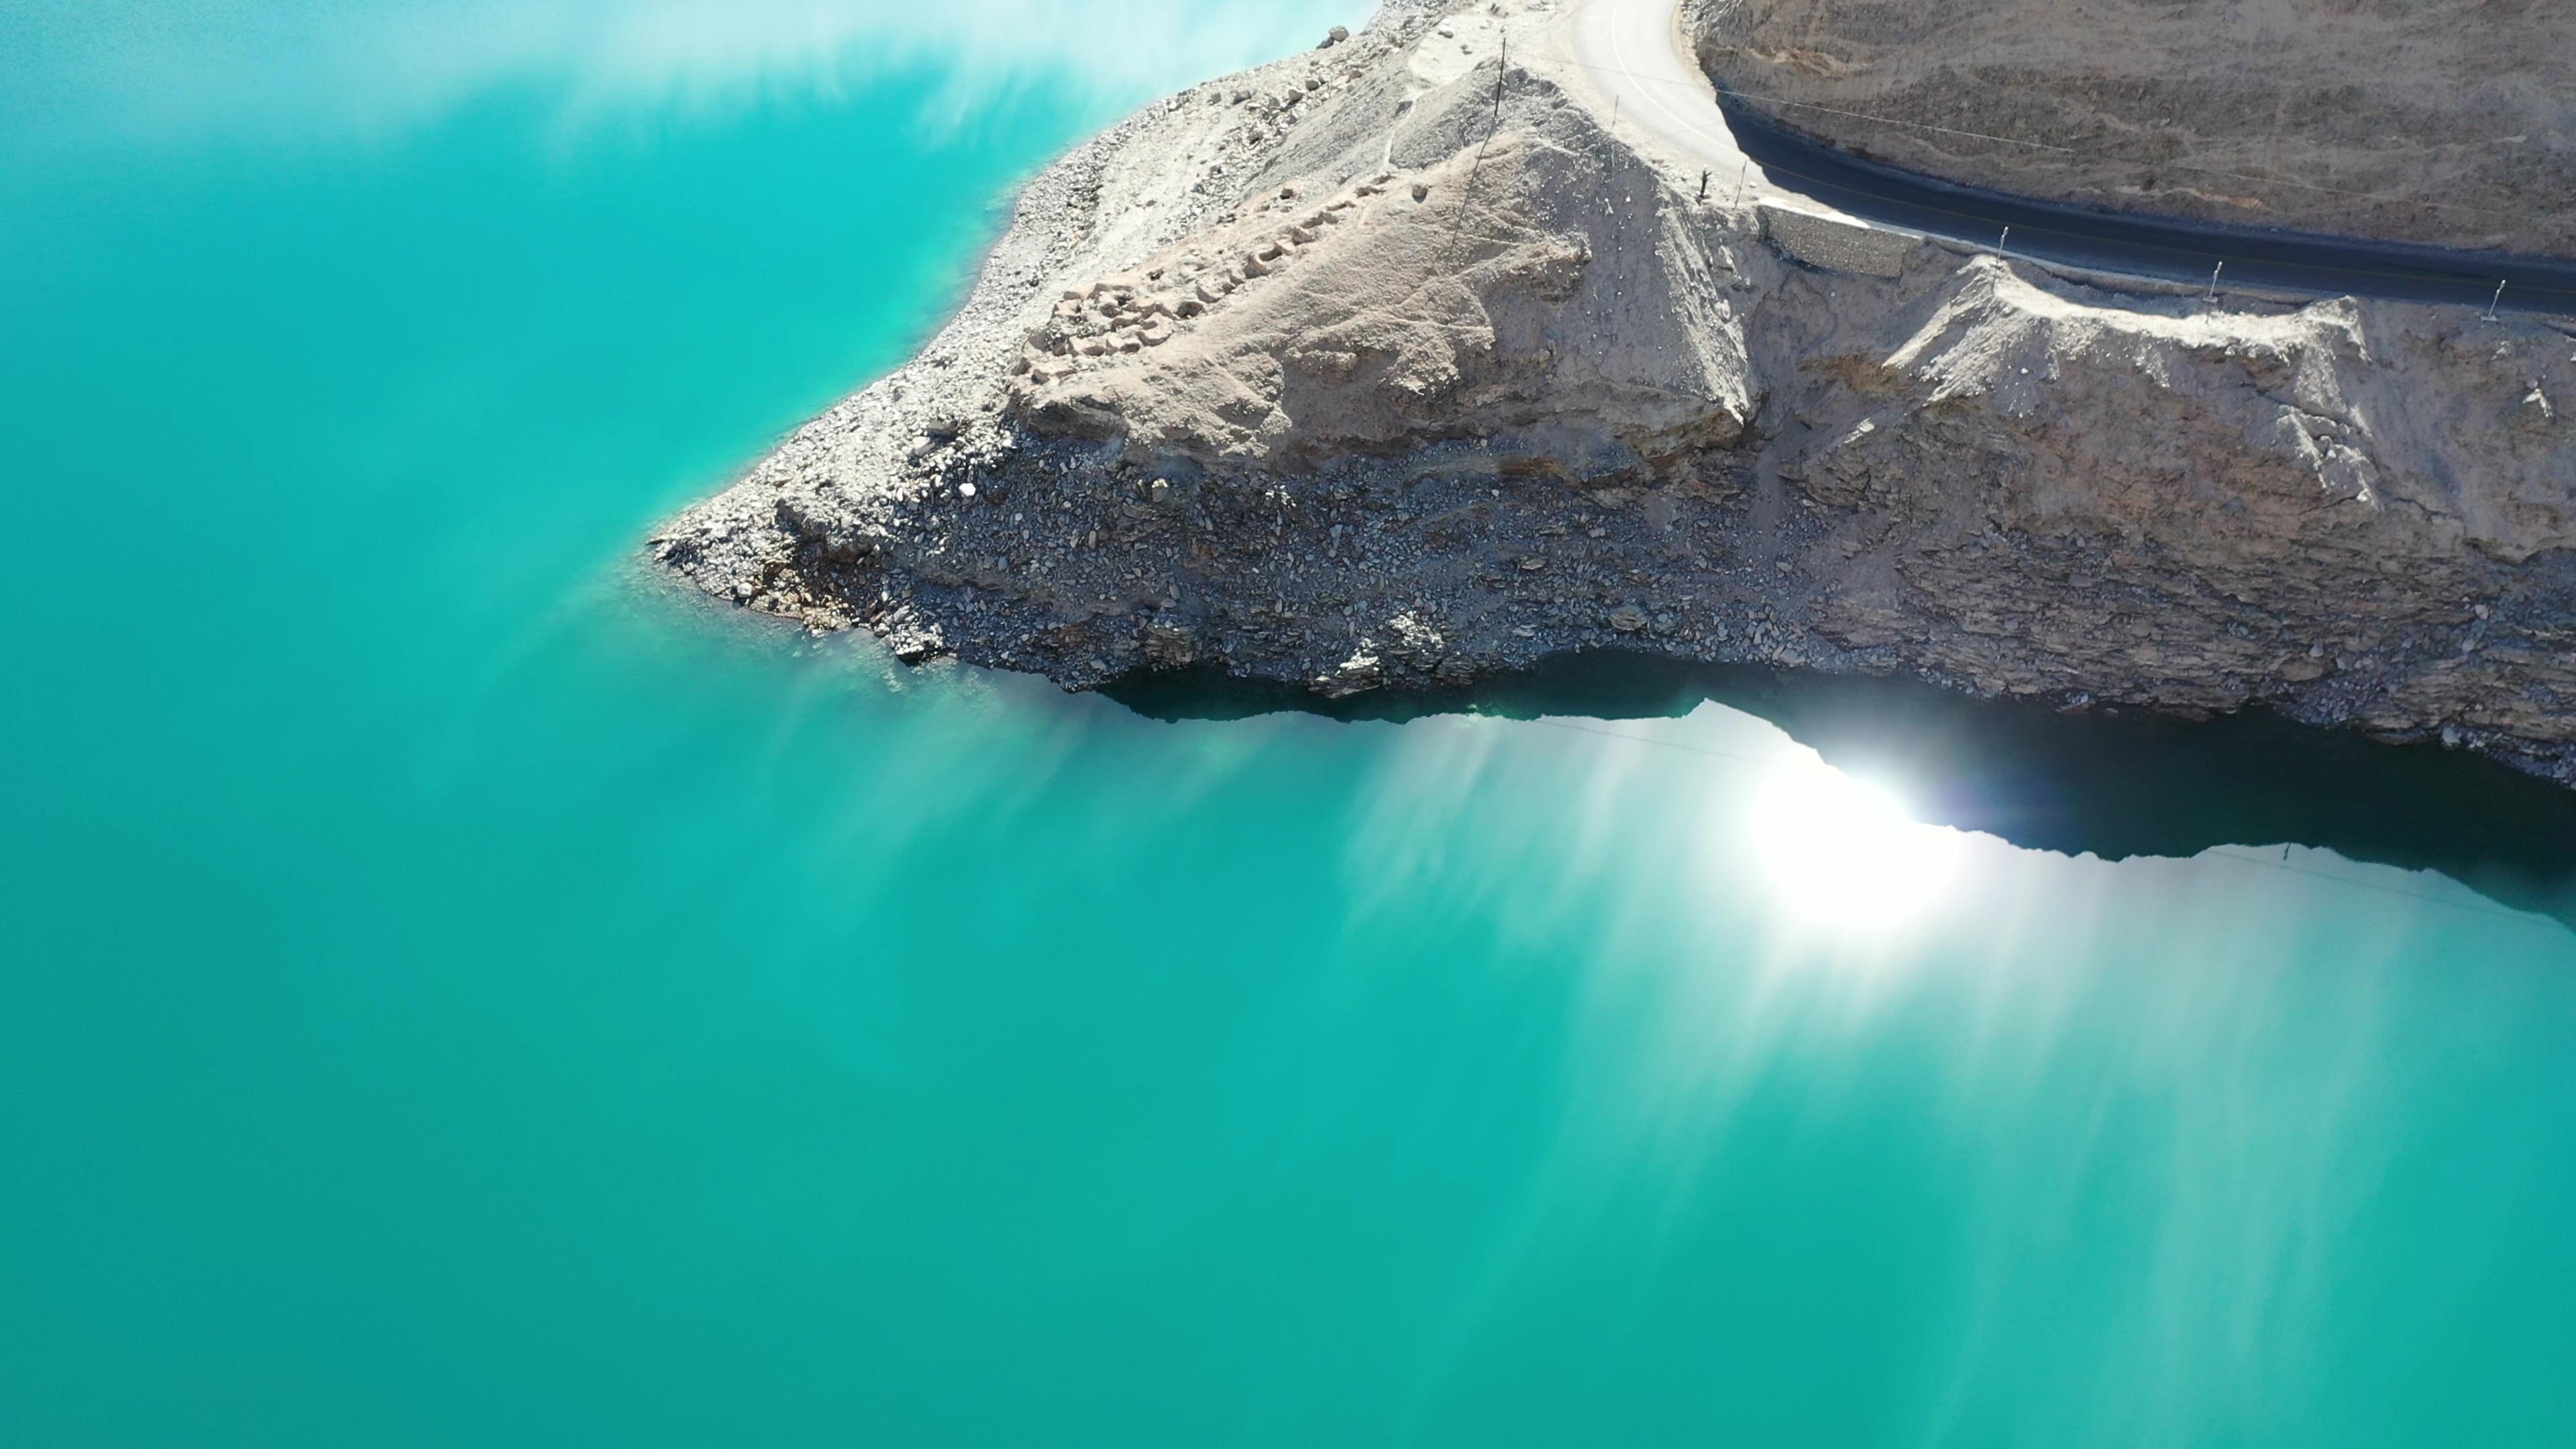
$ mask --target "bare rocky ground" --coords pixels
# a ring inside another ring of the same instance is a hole
[[[1090,688],[1146,670],[1195,666],[1346,698],[1372,690],[1457,688],[1570,649],[1623,647],[1679,659],[1916,676],[1972,693],[2203,716],[2255,705],[2396,740],[2438,738],[2576,784],[2576,336],[2546,323],[2379,302],[2269,303],[2095,287],[1962,251],[1783,214],[1714,206],[1621,141],[1541,60],[1545,4],[1390,5],[1362,35],[1167,99],[1072,153],[1031,183],[962,312],[917,359],[801,428],[736,484],[660,529],[653,554],[714,594],[818,630],[871,629],[907,662],[947,655]]]
[[[2553,256],[2576,256],[2576,7],[2559,0],[1693,0],[1693,32],[1707,70],[1781,124],[1903,168],[2021,194],[2224,222]]]

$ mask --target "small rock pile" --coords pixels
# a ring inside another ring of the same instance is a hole
[[[1029,334],[1012,374],[1033,386],[1075,375],[1084,359],[1137,352],[1169,342],[1178,327],[1225,300],[1248,283],[1289,267],[1299,250],[1317,241],[1324,230],[1341,224],[1360,199],[1379,193],[1394,173],[1380,173],[1375,179],[1281,223],[1269,214],[1296,201],[1297,188],[1287,187],[1255,216],[1151,269],[1103,278],[1084,289],[1063,290],[1047,323]]]

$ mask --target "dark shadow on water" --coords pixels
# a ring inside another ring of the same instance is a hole
[[[2500,903],[2576,925],[2576,793],[2479,757],[2433,745],[2394,746],[2253,711],[2200,724],[2135,712],[2065,715],[2038,703],[1976,700],[1917,681],[1686,664],[1611,650],[1553,656],[1532,669],[1457,692],[1359,695],[1336,703],[1294,687],[1197,670],[1134,675],[1102,691],[1137,712],[1158,719],[1230,719],[1281,711],[1386,721],[1459,711],[1522,718],[1556,714],[1613,719],[1678,717],[1708,699],[1770,721],[1844,771],[1903,780],[1918,812],[1934,823],[1993,834],[2023,847],[2117,859],[2141,855],[2188,857],[2218,845],[2296,844],[2330,849],[2350,859],[2441,872]]]

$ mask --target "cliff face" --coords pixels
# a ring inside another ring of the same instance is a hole
[[[1449,15],[1396,14],[1348,44],[1176,97],[1071,156],[1033,185],[962,316],[918,360],[807,425],[734,487],[676,520],[653,541],[657,556],[721,596],[822,629],[869,627],[909,660],[948,653],[1088,687],[1135,669],[1195,663],[1342,694],[1460,683],[1567,649],[1616,645],[1687,658],[1919,675],[1974,692],[2203,714],[2257,704],[2394,738],[2444,738],[2576,782],[2576,519],[2576,337],[2542,322],[2352,300],[2295,305],[2093,289],[1995,259],[1780,211],[1726,209],[1629,148],[1506,35],[1544,10],[1484,5]]]
[[[2550,0],[1701,0],[1693,27],[1708,72],[1773,119],[1825,141],[1913,170],[2015,193],[2229,222],[2557,256],[2576,255],[2576,7]]]
[[[1885,288],[1837,283],[1852,319],[1797,340],[1788,416],[1765,458],[1826,534],[1809,567],[1832,581],[1814,613],[1820,631],[1849,647],[1890,649],[1917,665],[2003,693],[2127,699],[2185,712],[2230,710],[2258,700],[2392,734],[2490,732],[2561,760],[2576,730],[2576,462],[2576,437],[2550,401],[2576,382],[2564,338],[2508,335],[2420,309],[2337,301],[2263,314],[2213,314],[2186,298],[2157,302],[2101,296],[1983,259],[1925,259],[1931,264]]]

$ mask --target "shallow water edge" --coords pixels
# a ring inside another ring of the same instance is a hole
[[[1134,673],[1100,692],[1153,719],[1230,719],[1280,711],[1389,722],[1455,712],[1518,718],[1571,715],[1615,719],[1678,718],[1707,700],[1768,720],[1848,773],[1901,778],[1925,822],[1990,833],[2021,847],[2117,860],[2141,856],[2188,857],[2219,846],[2304,845],[2395,868],[2439,871],[2500,903],[2576,925],[2576,793],[2485,758],[2431,744],[2395,745],[2254,710],[2201,722],[2118,708],[2071,715],[2032,701],[1976,699],[1920,681],[1739,665],[1698,665],[1628,650],[1569,651],[1455,691],[1380,691],[1333,700],[1302,688],[1229,676],[1209,667]]]

